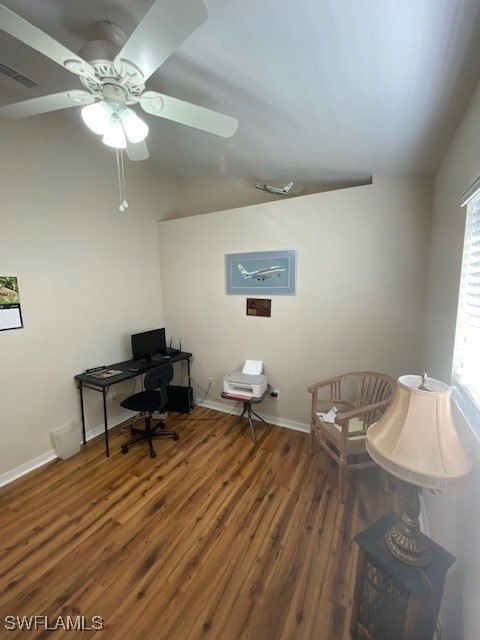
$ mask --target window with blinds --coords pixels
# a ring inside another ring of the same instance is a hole
[[[452,381],[462,395],[466,396],[466,400],[474,404],[480,413],[480,191],[478,187],[474,192],[470,193],[466,203],[467,213],[464,249],[456,333]]]

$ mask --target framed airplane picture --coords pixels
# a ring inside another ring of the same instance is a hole
[[[296,295],[296,249],[258,252],[231,254],[226,254],[226,294],[249,295],[255,294],[262,295]]]

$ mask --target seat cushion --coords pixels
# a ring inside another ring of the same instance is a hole
[[[354,418],[349,420],[348,427],[348,431],[351,437],[365,437],[364,426],[364,422],[358,418]],[[335,423],[334,425],[339,432],[343,431],[342,430],[342,426]]]
[[[143,391],[128,397],[120,403],[121,406],[130,410],[141,412],[153,412],[157,410],[161,407],[161,395],[159,391],[151,390],[153,391]]]
[[[319,429],[329,434],[332,439],[336,441],[340,436],[342,432],[342,426],[339,424],[320,420],[317,415],[317,424]],[[351,438],[360,439],[365,438],[364,422],[356,417],[349,420],[348,427],[348,437]]]

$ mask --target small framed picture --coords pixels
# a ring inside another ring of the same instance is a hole
[[[246,303],[246,314],[252,316],[271,317],[271,300],[269,299],[247,298]]]

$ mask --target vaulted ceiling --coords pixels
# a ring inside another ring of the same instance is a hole
[[[204,0],[210,16],[149,79],[148,88],[233,116],[239,120],[238,132],[228,140],[182,125],[146,115],[150,161],[179,176],[234,178],[282,183],[290,179],[306,183],[330,183],[361,180],[376,171],[393,171],[432,176],[480,78],[480,2],[474,0],[272,0]],[[151,5],[149,0],[4,0],[3,4],[77,53],[86,41],[95,39],[95,22],[108,19],[130,34]],[[76,77],[4,32],[0,32],[0,62],[41,85],[30,89],[0,74],[0,104],[81,87]],[[78,107],[58,116],[59,127],[72,126],[92,136],[81,121]]]

